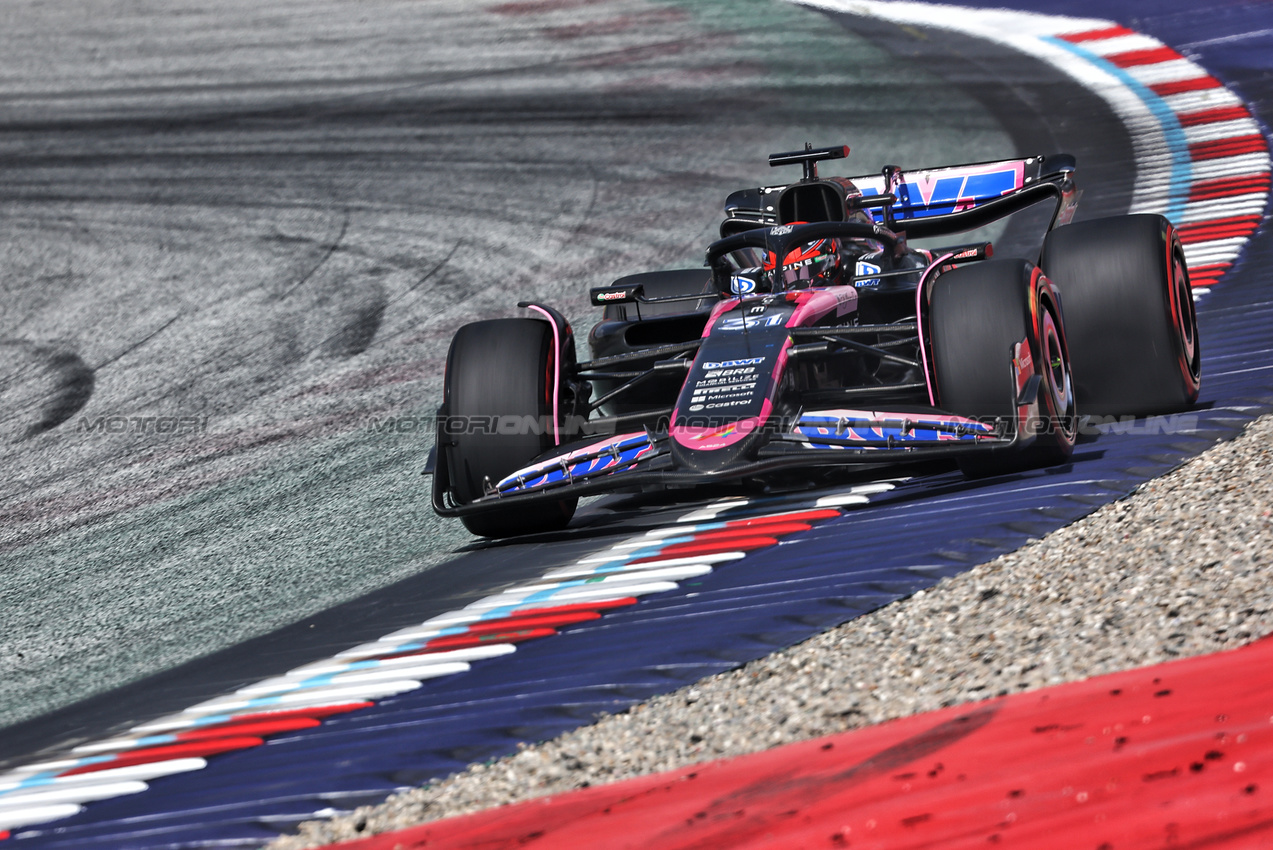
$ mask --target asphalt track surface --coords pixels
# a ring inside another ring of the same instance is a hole
[[[190,2],[145,5],[16,4],[6,7],[4,45],[3,319],[2,446],[0,625],[0,759],[21,755],[58,736],[164,708],[188,694],[168,680],[126,693],[111,690],[291,625],[317,644],[364,638],[341,604],[414,577],[414,601],[441,607],[529,570],[522,547],[505,547],[441,567],[472,540],[457,523],[436,520],[419,474],[430,439],[422,430],[439,398],[442,357],[456,325],[511,312],[514,299],[536,297],[585,318],[584,289],[633,270],[698,264],[726,192],[765,180],[764,155],[809,141],[849,141],[859,171],[881,163],[969,161],[1014,154],[1011,138],[977,100],[802,9],[762,1],[703,5],[612,3],[582,19],[574,4],[510,4],[474,10],[466,4],[220,4],[214,13]],[[193,675],[211,688],[220,683],[214,665]],[[253,674],[260,653],[234,651]],[[374,628],[394,624],[395,612],[379,609]]]
[[[401,472],[420,460],[419,434],[368,437],[367,414],[428,415],[450,327],[470,317],[503,314],[519,285],[582,316],[582,287],[632,268],[690,263],[709,234],[724,190],[754,183],[764,152],[791,145],[791,126],[815,139],[843,135],[844,109],[863,109],[854,156],[935,162],[1005,155],[1005,133],[986,114],[1003,95],[987,84],[934,95],[936,80],[840,33],[836,67],[806,81],[808,60],[787,75],[698,67],[716,99],[705,105],[695,92],[630,91],[632,46],[613,46],[603,61],[592,54],[610,33],[558,32],[540,22],[529,40],[587,41],[585,56],[567,55],[560,63],[621,84],[603,98],[560,97],[552,70],[507,70],[485,111],[471,101],[439,107],[428,86],[454,91],[457,73],[443,83],[381,77],[362,65],[373,51],[349,50],[349,80],[278,84],[229,67],[233,81],[207,82],[208,67],[188,70],[199,81],[178,91],[137,80],[66,98],[68,118],[25,122],[28,177],[5,186],[3,203],[26,228],[7,252],[38,286],[10,284],[23,308],[5,331],[21,366],[4,386],[8,451],[30,490],[5,501],[5,548],[27,573],[18,581],[13,628],[6,612],[4,661],[17,657],[3,708],[14,719],[60,720],[49,709],[246,639],[439,562],[464,538],[439,538],[415,480]],[[531,573],[521,549],[500,546],[467,558],[463,570],[437,566],[402,605],[403,622],[415,622],[491,586]],[[383,597],[307,618],[292,634],[313,628],[334,646],[394,627]],[[192,434],[70,432],[76,423],[126,415],[208,419]],[[1088,112],[1082,127],[1048,126],[1038,149],[1076,148],[1067,132],[1105,151],[1125,144],[1115,123]],[[1117,211],[1128,190],[1114,159],[1107,182],[1086,176],[1085,213]],[[741,42],[772,63],[772,33],[761,20],[735,32],[722,58],[695,47],[694,60],[739,59]],[[784,16],[785,39],[820,39],[807,12],[742,3],[729,20],[736,27],[752,13]],[[463,143],[433,146],[451,118],[470,125],[490,117],[489,160]],[[633,11],[640,34],[714,22],[661,7]],[[919,137],[884,125],[888,109],[953,128],[953,140]],[[654,79],[672,55],[671,89],[685,82],[684,53],[667,48],[637,52]],[[737,133],[737,109],[756,108],[756,90],[781,86],[754,133]],[[852,72],[899,75],[886,103],[875,103]],[[575,533],[552,545],[561,558],[599,546],[597,534]],[[29,752],[40,721],[12,728],[6,754]],[[131,689],[135,705],[154,712],[175,690]],[[79,707],[103,723],[129,692]],[[482,192],[450,194],[455,158]],[[100,115],[111,107],[153,113],[151,122]],[[520,87],[544,73],[538,112]],[[1055,81],[1017,77],[1010,89],[1041,90]],[[75,305],[60,336],[49,332],[66,301]],[[210,41],[239,46],[238,36],[204,26]],[[510,60],[508,25],[502,18],[497,59]],[[703,221],[701,233],[666,227],[667,221]],[[702,132],[719,141],[709,162],[702,158]],[[277,73],[274,53],[254,67],[263,77]],[[522,239],[489,230],[499,214]],[[482,42],[468,15],[456,29]],[[721,99],[722,76],[737,99],[732,108]],[[54,256],[64,263],[67,281],[50,272]],[[801,46],[783,43],[777,55],[794,57]],[[237,113],[215,99],[239,97]],[[388,48],[374,58],[394,64]]]

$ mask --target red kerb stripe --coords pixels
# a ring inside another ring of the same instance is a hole
[[[1188,225],[1178,228],[1178,232],[1182,241],[1188,244],[1247,235],[1255,230],[1259,223],[1261,216],[1241,216]]]
[[[658,555],[635,560],[629,563],[636,564],[655,562],[673,558],[690,557],[736,551],[744,552],[776,545],[778,541],[775,537],[745,537],[716,542],[700,543],[695,542],[683,544],[666,549]]]
[[[1267,146],[1262,136],[1258,134],[1197,143],[1189,146],[1190,154],[1193,160],[1205,160],[1256,152],[1261,152],[1267,150]]]
[[[706,531],[695,535],[692,541],[675,545],[703,544],[754,536],[771,536],[784,535],[800,531],[808,530],[812,527],[809,523],[801,522],[771,522],[755,525]]]
[[[273,712],[267,711],[238,715],[231,720],[221,724],[205,726],[200,728],[207,729],[227,728],[232,725],[265,720],[276,721],[299,717],[322,718],[338,714],[350,712],[373,706],[375,703],[371,701],[359,701],[347,703],[298,709],[281,710]]]
[[[601,611],[633,605],[638,601],[636,597],[623,597],[623,598],[594,602],[576,603],[557,606],[520,608],[515,610],[514,616],[523,617],[538,617],[582,611]]]
[[[1261,218],[1259,215],[1244,215],[1213,219],[1208,221],[1186,224],[1177,228],[1178,232],[1182,234],[1217,228],[1225,228],[1242,224],[1258,224]]]
[[[481,634],[533,627],[559,627],[599,619],[602,615],[596,611],[584,611],[543,616],[521,617],[507,617],[476,622],[468,625],[467,634]]]
[[[727,521],[725,526],[730,528],[755,526],[772,522],[805,522],[822,519],[828,519],[840,516],[840,512],[832,508],[825,508],[772,516],[756,517]]]
[[[1231,266],[1230,262],[1203,266],[1196,269],[1189,269],[1190,282],[1192,286],[1210,286],[1217,282]]]
[[[1269,173],[1257,175],[1226,178],[1200,182],[1193,185],[1190,194],[1189,201],[1194,202],[1262,192],[1267,192],[1270,187],[1270,178]]]
[[[506,643],[514,643],[557,634],[554,629],[541,627],[511,630],[481,634],[462,634],[435,638],[427,642],[423,650],[437,651],[478,646],[485,644]],[[381,656],[383,658],[401,657],[396,654]],[[400,655],[417,654],[414,652],[407,652]]]
[[[1135,31],[1122,26],[1111,27],[1058,36],[1061,39],[1073,43],[1088,41],[1102,40],[1136,34]]]
[[[1157,94],[1164,97],[1187,92],[1213,89],[1222,87],[1220,82],[1214,78],[1209,76],[1173,81],[1150,85],[1149,88]]]
[[[85,765],[63,772],[60,776],[71,776],[137,765],[183,758],[208,756],[230,751],[258,746],[264,743],[263,739],[255,736],[240,736],[209,741],[178,744],[141,749],[127,752],[108,761]]]
[[[1250,111],[1244,106],[1239,106],[1220,107],[1178,115],[1179,120],[1182,126],[1196,126],[1204,124],[1233,120],[1237,120],[1250,117]]]
[[[1132,51],[1111,55],[1106,57],[1111,63],[1123,68],[1147,65],[1177,60],[1183,58],[1179,53],[1169,47],[1161,47]]]
[[[519,630],[489,635],[459,635],[429,642],[420,649],[382,655],[376,657],[382,660],[388,660],[434,654],[440,652],[473,647],[489,644],[517,643],[549,636],[556,634],[556,630],[549,628]]]
[[[244,735],[265,736],[320,726],[322,721],[310,716],[300,717],[231,724],[183,732],[176,735],[177,740],[184,742],[206,740]]]

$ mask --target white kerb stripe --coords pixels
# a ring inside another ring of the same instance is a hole
[[[517,647],[506,643],[491,643],[472,647],[428,653],[428,658],[444,661],[474,661],[503,656],[515,652]],[[289,671],[288,675],[317,675],[340,672],[362,662],[355,658],[338,659],[332,658],[302,666]],[[363,645],[376,647],[380,650],[372,655],[383,655],[392,654],[418,641],[408,635],[397,639]],[[414,656],[410,658],[387,659],[367,658],[367,662],[374,665],[374,669],[388,669],[420,662],[424,656]]]
[[[422,684],[418,681],[404,679],[381,683],[309,689],[300,692],[279,696],[275,702],[259,705],[250,705],[254,701],[230,696],[220,697],[200,703],[185,710],[180,714],[188,717],[210,714],[230,713],[239,709],[252,709],[248,713],[289,708],[375,699],[417,689]],[[148,727],[137,727],[138,730],[156,727],[152,725]]]
[[[82,803],[136,793],[146,790],[148,786],[144,781],[124,781],[87,787],[58,787],[42,786],[39,791],[32,791],[17,795],[0,797],[0,817],[21,814],[33,807],[62,803]]]
[[[1258,152],[1208,160],[1194,161],[1191,167],[1192,176],[1195,182],[1199,182],[1221,178],[1264,174],[1270,171],[1270,161],[1268,153]]]
[[[0,812],[0,830],[6,830],[27,825],[42,823],[71,816],[83,811],[84,806],[74,803],[65,803],[32,807],[21,811],[5,812]]]
[[[1117,36],[1110,38],[1095,40],[1087,40],[1080,42],[1082,48],[1095,54],[1105,57],[1113,55],[1160,48],[1164,46],[1162,41],[1136,32],[1135,34]]]
[[[466,662],[448,662],[440,664],[422,664],[416,658],[416,664],[402,669],[398,668],[361,670],[335,675],[321,686],[356,685],[406,679],[421,681],[468,671],[472,667]],[[311,675],[277,677],[238,689],[235,694],[253,698],[312,689],[316,686],[306,684]]]
[[[1206,221],[1233,216],[1261,214],[1268,200],[1268,196],[1261,192],[1186,204],[1183,213],[1176,221],[1176,225]]]
[[[579,565],[561,568],[552,572],[547,578],[561,579],[580,578],[597,575],[620,575],[647,572],[650,567],[665,567],[669,562],[656,561],[658,562],[626,564],[602,573],[596,573],[596,565]],[[693,562],[685,566],[688,568],[703,567],[710,569],[710,562],[708,558],[689,559]]]
[[[611,586],[597,585],[568,588],[544,598],[552,600],[553,604],[564,604],[567,600],[574,602],[590,599],[610,599],[664,592],[679,588],[674,582],[648,582],[650,583],[620,584]],[[473,604],[469,607],[479,611],[482,607],[495,608],[518,604],[520,597],[493,597]]]
[[[1228,89],[1220,87],[1186,92],[1163,96],[1162,100],[1170,110],[1180,115],[1205,111],[1218,108],[1244,105],[1240,98]]]
[[[144,781],[168,775],[202,769],[206,764],[206,760],[200,757],[183,757],[115,768],[110,768],[53,778],[47,784],[33,785],[23,788],[0,788],[0,805],[28,794],[55,787],[84,787],[113,784],[124,781]]]
[[[1218,122],[1201,124],[1183,127],[1183,131],[1187,141],[1190,145],[1204,142],[1260,134],[1260,127],[1253,119],[1246,118]]]
[[[1210,76],[1206,71],[1194,63],[1186,59],[1147,65],[1134,66],[1122,69],[1131,77],[1144,85],[1149,86],[1165,83],[1205,78]]]
[[[612,584],[622,578],[633,580],[658,580],[679,581],[712,573],[712,567],[704,562],[685,566],[650,569],[644,569],[658,564],[636,564],[619,571],[612,571],[598,574],[586,566],[580,566],[575,573],[565,573],[555,576],[564,579],[584,579],[592,577],[599,578],[599,581],[590,582],[592,587],[606,582]]]
[[[1187,264],[1191,267],[1206,265],[1233,259],[1244,244],[1248,241],[1248,237],[1235,237],[1233,238],[1188,244],[1183,247]]]

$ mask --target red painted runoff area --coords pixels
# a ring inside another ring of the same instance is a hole
[[[336,845],[344,850],[475,848],[782,848],[1090,848],[1094,850],[1175,847],[1240,848],[1273,847],[1273,674],[1273,638],[1240,649],[952,708],[751,755],[531,801]]]

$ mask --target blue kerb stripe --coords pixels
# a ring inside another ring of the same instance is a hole
[[[1186,138],[1177,116],[1159,95],[1136,79],[1125,70],[1113,64],[1103,57],[1057,37],[1047,36],[1043,40],[1054,45],[1059,46],[1115,76],[1142,100],[1159,123],[1164,135],[1172,163],[1166,217],[1174,223],[1179,222],[1183,214],[1187,189],[1191,182],[1192,165]]]
[[[68,770],[83,766],[103,763],[113,759],[115,755],[100,755],[83,757],[75,760],[76,764],[72,767],[65,767],[53,770],[48,770],[33,774],[19,781],[15,787],[0,792],[0,798],[13,792],[53,784],[55,780]]]

